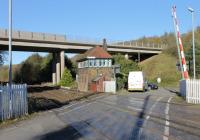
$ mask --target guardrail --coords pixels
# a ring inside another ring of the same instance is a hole
[[[9,90],[9,85],[3,86],[0,85],[0,120],[2,121],[7,119],[16,118],[22,116],[26,114],[28,114],[28,110],[27,95],[27,85],[25,84],[21,84],[23,85],[12,85],[12,91],[10,95]]]

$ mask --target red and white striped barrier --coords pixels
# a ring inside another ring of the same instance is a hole
[[[176,6],[174,6],[173,5],[172,10],[173,17],[175,21],[175,26],[178,40],[180,52],[180,56],[183,68],[183,71],[184,79],[188,79],[189,78],[187,68],[185,57],[183,47],[181,38],[179,29],[178,22],[176,14]]]

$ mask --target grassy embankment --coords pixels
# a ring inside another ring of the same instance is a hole
[[[139,64],[142,68],[145,74],[147,80],[156,83],[156,79],[159,77],[160,77],[162,81],[160,85],[161,86],[170,86],[175,87],[173,86],[178,86],[181,74],[180,73],[177,69],[176,66],[177,59],[174,56],[167,54],[162,53],[162,54],[157,55],[150,58],[144,61]]]

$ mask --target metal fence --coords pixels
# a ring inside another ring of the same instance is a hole
[[[0,85],[0,120],[2,121],[7,119],[16,118],[22,116],[26,114],[28,114],[27,94],[27,86],[26,84],[23,84],[19,85],[12,85],[12,91],[10,94],[9,89],[9,85],[3,86]]]
[[[196,104],[200,104],[200,80],[192,79],[188,79],[190,80],[181,80],[180,83],[180,92],[181,96],[185,97],[187,102],[190,103]]]

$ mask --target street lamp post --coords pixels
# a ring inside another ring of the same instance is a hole
[[[9,0],[9,86],[11,86],[12,82],[12,0]]]
[[[9,0],[9,86],[11,89],[12,81],[12,0]]]
[[[9,8],[8,6],[9,10],[8,8],[9,12],[9,28],[8,26],[9,30],[9,93],[7,94],[10,94],[10,99],[9,108],[11,113],[12,111],[12,104],[11,106],[12,99],[12,95],[11,97],[12,93],[12,0],[9,0]],[[9,114],[11,118],[12,115],[13,114]]]
[[[190,6],[188,9],[190,13],[191,11],[192,17],[192,34],[193,48],[193,77],[195,80],[196,76],[196,70],[195,67],[196,69],[195,62],[195,44],[194,37],[195,39],[194,34],[194,8],[193,10]]]

